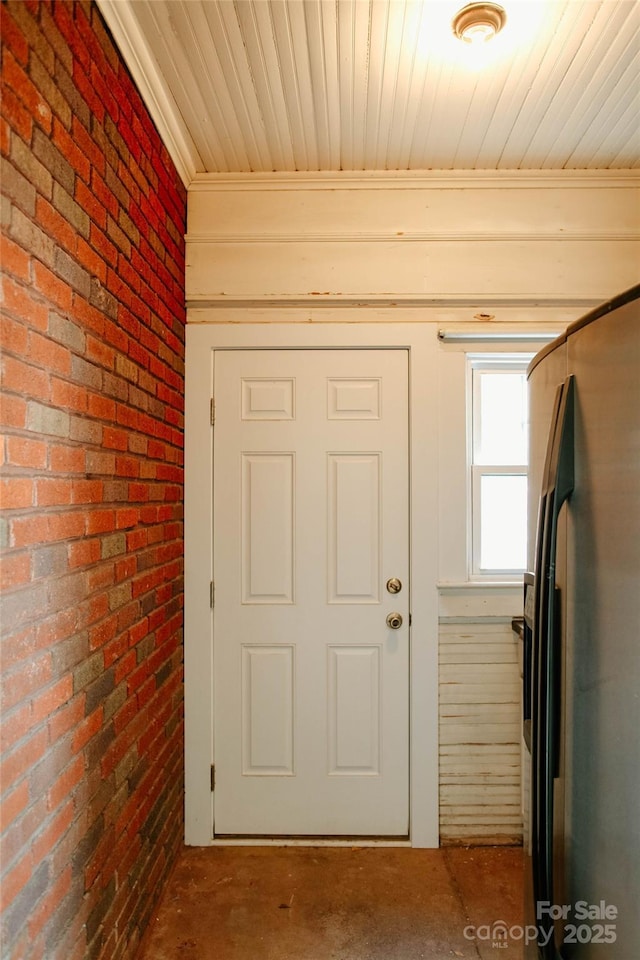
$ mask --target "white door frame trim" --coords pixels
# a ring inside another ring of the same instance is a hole
[[[437,473],[437,323],[263,324],[188,324],[186,333],[185,550],[185,843],[204,847],[212,844],[213,798],[210,788],[210,771],[213,760],[213,617],[210,605],[213,547],[213,448],[209,407],[213,392],[213,351],[223,349],[406,348],[409,352],[410,503],[410,554],[412,597],[410,703],[410,840],[413,847],[438,847],[438,732]]]

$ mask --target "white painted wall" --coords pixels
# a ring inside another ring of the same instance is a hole
[[[508,619],[480,617],[476,620],[445,618],[441,620],[439,632],[439,756],[440,842],[515,842],[522,838],[520,730],[520,682],[517,658],[517,648]]]
[[[423,485],[414,504],[414,549],[418,557],[418,579],[413,581],[427,620],[417,626],[412,807],[415,844],[433,845],[434,782],[438,761],[429,736],[422,753],[414,735],[424,722],[439,723],[440,835],[443,841],[519,836],[519,676],[509,620],[521,610],[521,587],[467,583],[464,370],[464,349],[488,349],[481,336],[562,329],[592,306],[637,283],[640,260],[640,173],[562,173],[512,172],[289,176],[199,176],[190,187],[187,244],[188,341],[187,346],[187,566],[186,659],[187,701],[187,843],[208,843],[211,803],[206,790],[211,739],[209,712],[202,702],[210,699],[207,534],[210,458],[206,448],[212,348],[234,346],[402,343],[414,351],[414,374],[431,382],[413,385],[413,427]],[[472,331],[478,342],[456,347],[438,343],[437,329]],[[438,646],[440,706],[435,712],[433,678]],[[489,675],[496,700],[481,695]],[[516,348],[537,350],[541,344],[531,341]],[[468,736],[473,726],[482,742]],[[497,349],[515,349],[508,341]],[[352,323],[367,322],[356,332]]]

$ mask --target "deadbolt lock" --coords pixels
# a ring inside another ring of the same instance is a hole
[[[402,584],[400,580],[394,577],[389,579],[386,584],[386,588],[388,592],[392,594],[396,594],[400,592],[402,588]]]
[[[401,614],[397,612],[392,612],[387,616],[386,621],[387,625],[392,629],[396,630],[400,628],[403,622],[403,619]]]

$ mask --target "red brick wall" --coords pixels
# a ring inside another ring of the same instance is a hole
[[[2,338],[2,646],[1,845],[3,958],[60,960],[132,957],[182,838],[182,498],[185,191],[95,6],[88,2],[19,0],[2,4]]]

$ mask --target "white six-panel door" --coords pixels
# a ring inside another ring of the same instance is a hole
[[[216,835],[407,836],[409,801],[409,633],[408,358],[406,350],[217,350],[214,368],[216,418],[214,433],[214,734],[216,777],[214,800]],[[399,613],[403,621],[397,630],[386,624],[390,613]],[[394,595],[385,584],[396,577],[403,587]]]

